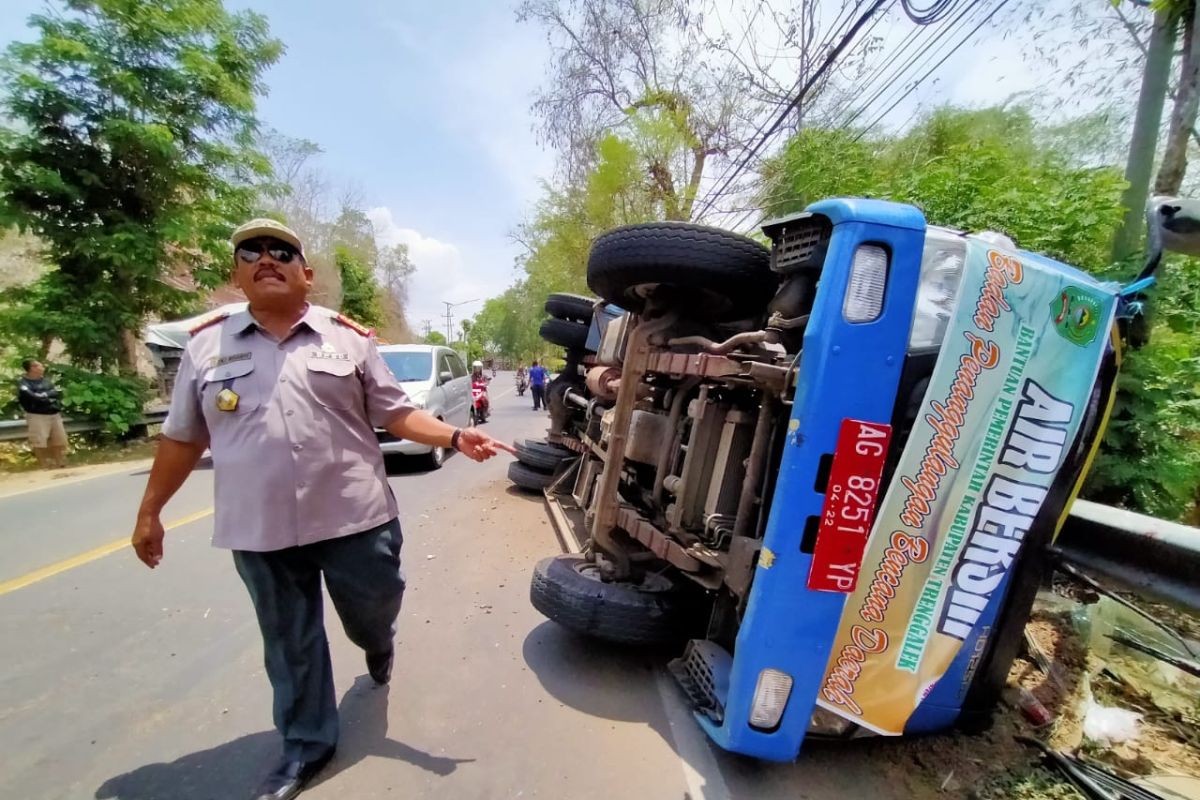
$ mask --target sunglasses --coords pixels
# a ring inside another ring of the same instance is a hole
[[[265,242],[256,244],[252,243],[239,246],[236,251],[236,255],[241,262],[248,264],[253,264],[260,260],[265,251],[272,259],[282,264],[289,264],[299,255],[298,251],[290,245],[280,242]]]

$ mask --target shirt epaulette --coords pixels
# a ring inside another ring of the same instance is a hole
[[[193,336],[203,330],[223,321],[230,316],[228,312],[223,312],[201,322],[189,330],[189,336]]]
[[[368,328],[340,313],[334,316],[334,320],[342,325],[351,329],[363,336],[369,338],[373,333],[373,329]]]

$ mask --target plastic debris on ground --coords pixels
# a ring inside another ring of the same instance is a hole
[[[1157,624],[1103,595],[1059,580],[1052,591],[1041,592],[1026,630],[1026,646],[1011,668],[1003,702],[989,731],[975,736],[959,732],[891,743],[880,754],[889,761],[903,796],[925,800],[966,797],[976,800],[1074,800],[1085,797],[1077,784],[1034,749],[1018,743],[1015,736],[1032,737],[1082,771],[1090,781],[1115,798],[1161,797],[1165,800],[1200,800],[1200,796],[1159,781],[1175,781],[1187,786],[1200,785],[1200,759],[1200,679],[1146,652],[1171,653],[1188,660],[1196,650],[1200,620],[1180,611],[1146,603],[1146,607],[1169,624]],[[1137,784],[1145,793],[1119,794]],[[1183,641],[1171,634],[1171,628],[1183,632]],[[1135,641],[1144,647],[1129,647],[1122,641]]]

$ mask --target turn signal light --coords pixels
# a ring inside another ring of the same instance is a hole
[[[843,314],[846,321],[853,323],[861,323],[873,321],[881,315],[887,279],[888,263],[888,252],[879,245],[865,244],[858,247],[853,257],[850,275],[844,301]]]
[[[762,730],[772,730],[778,727],[792,690],[793,680],[791,676],[781,671],[771,668],[762,670],[758,678],[753,697],[749,722],[751,727]]]

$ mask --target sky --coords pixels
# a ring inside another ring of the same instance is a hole
[[[538,144],[529,103],[546,73],[550,52],[543,31],[516,21],[513,6],[503,0],[452,0],[437,3],[361,0],[225,0],[229,8],[251,8],[266,15],[273,33],[284,41],[288,51],[265,76],[270,93],[258,103],[261,122],[289,136],[313,140],[324,149],[319,165],[335,186],[357,189],[374,224],[381,244],[407,243],[417,270],[410,289],[409,323],[420,332],[426,319],[442,331],[443,302],[465,303],[453,311],[456,321],[481,309],[481,300],[499,294],[518,277],[514,262],[520,251],[508,235],[530,211],[554,165],[553,154]],[[1016,43],[987,28],[979,40],[948,61],[923,88],[898,106],[883,124],[904,122],[919,104],[944,101],[977,105],[1001,101],[1016,92],[1046,88],[1037,63]],[[3,0],[0,4],[0,44],[28,37],[25,19],[44,5],[44,0]],[[894,12],[875,29],[886,46],[900,40],[911,24]]]

